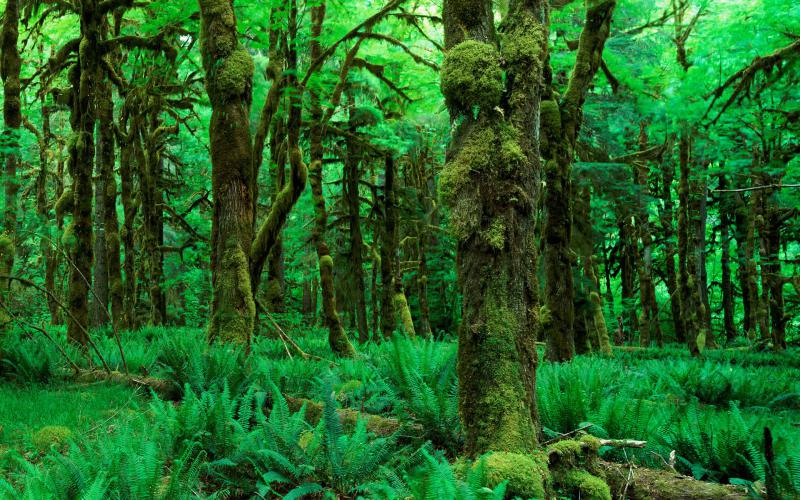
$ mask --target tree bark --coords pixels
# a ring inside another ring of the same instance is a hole
[[[455,130],[440,179],[441,199],[451,207],[451,225],[458,242],[457,268],[463,301],[458,350],[459,408],[464,429],[466,455],[475,456],[489,451],[530,452],[537,444],[538,417],[535,402],[536,337],[529,313],[539,307],[534,303],[533,274],[530,268],[534,255],[532,238],[540,175],[538,114],[547,41],[547,26],[541,22],[546,4],[535,0],[511,0],[503,24],[505,46],[500,46],[494,30],[492,2],[485,0],[445,0],[443,12],[447,53],[442,68],[443,89]],[[509,97],[503,113],[497,111],[503,92]],[[508,75],[503,90],[501,59]],[[481,79],[483,83],[478,89],[472,82]],[[512,47],[526,47],[522,52],[515,52]]]
[[[4,275],[12,275],[16,249],[18,245],[17,237],[18,209],[17,195],[19,188],[17,170],[20,162],[19,141],[20,129],[22,125],[20,72],[21,68],[21,59],[18,47],[20,7],[19,0],[7,0],[3,17],[2,33],[0,33],[0,76],[3,82],[3,111],[4,127],[0,143],[5,151],[4,173],[4,194],[3,233],[0,233],[0,271]],[[10,281],[1,280],[0,285],[0,293],[5,293],[11,285]]]
[[[734,300],[735,300],[731,269],[731,239],[730,230],[732,223],[732,215],[736,210],[729,194],[724,193],[719,201],[720,223],[720,237],[722,246],[721,265],[722,276],[721,281],[723,320],[723,328],[726,340],[729,345],[735,339]],[[728,189],[728,183],[726,174],[718,174],[719,183],[717,187],[721,190]]]
[[[209,341],[224,341],[244,344],[249,347],[256,317],[256,308],[252,290],[248,256],[253,239],[254,219],[252,193],[253,162],[249,113],[251,101],[253,62],[249,52],[239,43],[235,12],[231,0],[198,0],[201,14],[201,51],[206,78],[206,89],[212,105],[212,116],[209,129],[212,169],[212,191],[214,199],[212,226],[212,253],[211,264],[214,295],[208,333]]]
[[[662,164],[663,174],[663,181],[661,195],[663,202],[663,208],[660,215],[661,224],[664,241],[664,249],[666,284],[670,299],[670,309],[675,337],[678,342],[686,342],[686,337],[680,304],[681,299],[678,290],[678,281],[675,264],[676,249],[674,239],[675,235],[674,222],[674,202],[672,196],[672,187],[675,171],[673,163],[668,161]]]

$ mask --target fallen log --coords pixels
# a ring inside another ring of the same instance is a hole
[[[746,489],[740,487],[700,481],[674,472],[638,467],[634,465],[600,461],[600,467],[604,470],[607,482],[610,486],[613,498],[632,500],[672,500],[678,498],[684,500],[729,500],[749,498]]]

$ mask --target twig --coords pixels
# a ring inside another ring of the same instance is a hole
[[[286,346],[287,341],[297,353],[299,355],[305,360],[312,359],[316,361],[324,361],[323,358],[305,352],[278,324],[270,313],[259,300],[255,300],[258,306],[275,328],[277,331],[279,336],[283,342],[286,348],[290,358],[293,357]]]
[[[555,443],[573,436],[593,426],[594,424],[589,423],[579,428],[560,435],[559,436],[548,441],[544,443],[543,442],[543,446],[548,446]]]
[[[758,191],[771,189],[792,188],[800,188],[800,184],[772,184],[770,185],[764,185],[747,188],[735,189],[715,189],[711,191],[713,192],[734,193],[738,193],[752,191]]]

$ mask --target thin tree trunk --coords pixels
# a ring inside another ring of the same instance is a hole
[[[675,232],[674,227],[674,202],[672,196],[672,187],[675,171],[673,163],[668,161],[662,164],[663,174],[663,182],[661,195],[663,202],[663,208],[660,219],[664,240],[664,249],[666,284],[670,299],[670,308],[675,336],[678,342],[686,342],[686,336],[681,311],[681,300],[678,290],[678,280],[675,265],[676,248],[674,241]]]
[[[730,344],[735,339],[734,304],[734,293],[731,269],[731,260],[730,229],[732,222],[732,215],[731,214],[735,212],[735,208],[731,202],[729,195],[723,194],[719,204],[720,218],[720,235],[722,247],[721,266],[722,277],[721,278],[723,321],[723,327],[727,343]],[[719,174],[719,190],[728,189],[727,177],[723,174]]]
[[[690,181],[690,151],[691,145],[687,130],[681,132],[679,143],[679,162],[680,170],[679,193],[678,246],[679,269],[678,276],[679,292],[687,341],[690,353],[694,356],[699,356],[701,347],[704,342],[703,317],[702,304],[696,283],[697,269],[695,247],[693,243],[692,219],[690,215],[692,193]]]

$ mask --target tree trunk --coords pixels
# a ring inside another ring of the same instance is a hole
[[[19,162],[19,134],[22,123],[21,102],[21,85],[20,78],[21,60],[18,47],[20,7],[19,0],[7,0],[3,17],[2,33],[0,33],[0,49],[2,60],[0,60],[0,76],[3,82],[3,110],[4,126],[0,144],[4,150],[5,159],[3,172],[4,178],[4,194],[3,233],[0,233],[0,274],[12,275],[17,244],[17,212],[18,208],[17,195],[19,188],[17,173]],[[3,279],[0,283],[0,293],[5,294],[12,283]]]
[[[95,0],[82,0],[81,5],[80,25],[81,37],[78,67],[71,72],[71,81],[73,89],[73,108],[71,118],[74,137],[70,145],[70,173],[73,180],[73,220],[68,231],[71,244],[71,270],[69,284],[68,305],[70,312],[67,325],[67,338],[84,346],[89,342],[85,332],[89,324],[88,305],[88,296],[92,273],[93,253],[92,201],[93,197],[92,177],[95,151],[94,133],[96,118],[95,110],[96,86],[99,79],[101,56],[99,48],[101,13],[98,9],[99,2]]]
[[[530,452],[537,444],[538,419],[535,402],[535,372],[537,361],[534,326],[528,313],[535,308],[530,265],[534,261],[532,238],[540,174],[537,120],[546,50],[547,26],[541,24],[540,12],[547,6],[537,1],[511,1],[504,25],[504,41],[510,46],[528,48],[520,53],[500,47],[494,30],[492,2],[485,0],[445,0],[443,14],[447,50],[442,70],[442,88],[456,129],[439,182],[442,200],[451,207],[451,224],[458,242],[457,266],[463,301],[458,350],[459,408],[464,429],[466,455],[475,456],[489,451]],[[501,59],[506,63],[508,106],[503,113],[497,111],[503,91]]]
[[[328,217],[323,189],[323,163],[324,158],[323,137],[323,112],[319,96],[314,90],[311,94],[311,131],[310,135],[311,151],[311,162],[309,174],[314,206],[315,219],[312,234],[312,241],[317,252],[322,296],[323,324],[329,331],[329,344],[332,351],[337,355],[345,357],[355,356],[355,350],[347,337],[337,310],[333,274],[334,262],[325,238],[328,221]],[[326,6],[324,2],[312,8],[312,22],[311,59],[315,60],[323,53],[319,40],[326,13]]]
[[[704,160],[701,175],[696,177],[694,182],[690,182],[691,190],[693,194],[694,203],[690,207],[690,212],[697,215],[693,222],[695,229],[694,250],[696,265],[696,282],[700,299],[702,306],[700,319],[706,336],[705,342],[708,347],[717,347],[716,340],[711,327],[711,311],[708,290],[708,282],[706,260],[706,235],[708,215],[707,200],[708,196],[707,175],[709,164]]]
[[[639,200],[635,217],[638,235],[641,242],[642,248],[638,261],[638,272],[640,292],[640,301],[642,310],[639,328],[640,334],[640,345],[647,347],[655,340],[659,346],[663,346],[663,340],[658,317],[658,306],[656,301],[655,286],[653,279],[653,240],[650,227],[648,206],[650,202],[650,193],[649,184],[650,170],[646,160],[634,162],[634,173],[635,181],[639,188]],[[641,123],[639,141],[639,151],[645,151],[648,147],[648,140],[645,125]]]
[[[248,257],[253,239],[254,219],[252,193],[253,163],[249,114],[254,66],[250,54],[239,42],[234,10],[231,0],[198,0],[201,13],[201,50],[206,79],[206,87],[212,106],[212,115],[209,129],[212,169],[212,190],[214,201],[212,225],[212,253],[211,264],[214,295],[208,331],[208,341],[225,341],[249,345],[256,317],[256,309],[252,288]]]
[[[680,170],[679,193],[678,240],[678,249],[679,269],[678,276],[679,292],[685,332],[690,353],[694,356],[698,356],[705,340],[702,305],[696,284],[697,270],[695,247],[693,243],[692,219],[690,210],[692,195],[690,180],[690,151],[691,145],[687,130],[681,132],[679,143],[679,162]]]
[[[133,329],[138,326],[136,315],[136,305],[138,296],[137,287],[136,262],[136,252],[134,234],[135,228],[134,223],[139,205],[135,196],[133,158],[134,154],[133,149],[134,145],[133,136],[137,133],[134,126],[126,127],[124,121],[120,125],[119,129],[127,129],[120,148],[120,184],[121,190],[120,197],[123,210],[124,219],[120,237],[124,253],[123,269],[125,278],[123,284],[123,309],[121,323],[124,328]]]
[[[723,320],[723,327],[727,343],[730,344],[735,339],[734,302],[735,298],[731,270],[731,259],[730,230],[732,222],[732,214],[735,213],[735,207],[729,194],[723,194],[719,201],[720,223],[720,235],[722,247],[721,266],[722,270],[721,282],[722,298]],[[720,174],[718,188],[722,190],[728,189],[728,184],[726,174]]]
[[[344,172],[343,195],[348,218],[349,234],[349,251],[350,255],[349,266],[354,302],[357,329],[359,334],[359,339],[362,343],[367,341],[369,337],[369,330],[367,322],[367,317],[363,255],[364,251],[363,237],[361,229],[360,202],[360,193],[359,189],[360,177],[360,153],[357,145],[352,138],[348,137],[345,142],[346,146]],[[349,116],[351,132],[355,133],[356,124],[354,120],[354,115],[352,106]]]
[[[660,219],[664,240],[664,250],[666,283],[669,295],[670,308],[675,336],[678,342],[686,342],[686,337],[680,304],[681,300],[678,290],[678,280],[675,267],[676,250],[674,240],[675,233],[674,226],[674,202],[672,198],[672,186],[674,178],[674,165],[668,161],[662,164],[663,172],[663,182],[661,195],[663,202],[663,208]]]

